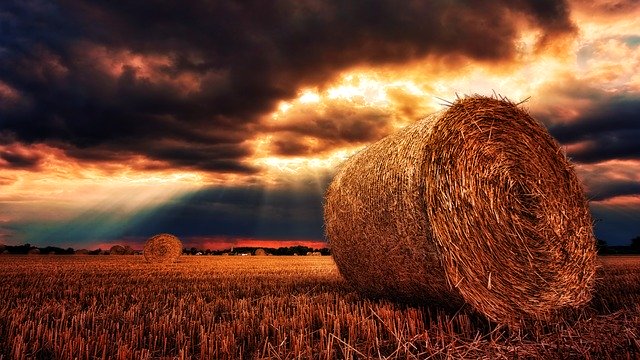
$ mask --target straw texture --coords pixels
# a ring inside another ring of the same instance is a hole
[[[143,250],[143,255],[147,262],[156,263],[174,262],[182,255],[182,243],[176,236],[169,234],[158,234],[148,239]]]
[[[366,295],[424,302],[434,302],[457,306],[465,302],[497,323],[516,324],[524,319],[543,318],[560,308],[582,305],[590,299],[595,275],[595,241],[592,230],[592,222],[583,191],[572,167],[557,143],[540,123],[519,107],[505,99],[472,96],[457,100],[445,111],[411,125],[371,145],[344,163],[327,190],[324,210],[326,234],[336,263],[342,275],[357,289]]]

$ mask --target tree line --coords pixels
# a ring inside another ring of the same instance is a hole
[[[601,239],[597,239],[597,249],[599,254],[607,255],[608,254],[640,254],[640,236],[636,236],[635,238],[631,239],[629,245],[624,246],[612,245],[614,246],[609,245],[605,240]]]
[[[202,249],[194,247],[183,249],[183,255],[255,255],[257,251],[259,254],[279,256],[305,255],[309,254],[318,255],[330,255],[330,250],[326,248],[315,249],[307,246],[298,245],[296,246],[273,248],[243,247],[237,247],[230,249],[220,250]],[[96,255],[109,255],[109,249],[104,250],[99,248],[92,250],[68,248],[63,248],[52,246],[38,247],[27,244],[11,246],[11,245],[0,245],[0,254],[17,254],[15,255],[38,254],[73,255],[73,254]],[[126,254],[141,254],[141,251],[133,251]]]
[[[202,249],[194,247],[183,249],[183,255],[254,255],[260,248],[264,251],[266,255],[283,256],[302,255],[312,254],[325,256],[330,255],[330,248],[315,249],[306,246],[298,245],[298,246],[271,248],[245,247],[239,247],[230,249],[220,250]],[[44,254],[67,255],[79,254],[94,255],[109,255],[109,249],[104,250],[99,248],[92,250],[81,249],[76,251],[73,247],[63,248],[52,246],[38,247],[27,244],[13,246],[0,244],[0,254]],[[609,245],[604,239],[597,239],[597,250],[599,254],[640,254],[640,235],[630,240],[629,245]],[[135,254],[140,254],[142,251],[134,251]]]

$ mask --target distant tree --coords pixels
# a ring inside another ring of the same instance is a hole
[[[596,249],[599,254],[604,254],[608,253],[608,245],[606,241],[602,239],[597,239],[596,248]]]
[[[27,254],[31,248],[31,244],[27,243],[23,245],[13,246],[7,246],[7,248],[11,254]]]
[[[59,255],[68,254],[67,250],[65,250],[65,249],[53,246],[48,246],[44,248],[42,248],[40,249],[42,253],[47,254],[54,254]],[[73,249],[71,249],[71,254],[73,253]]]
[[[631,240],[631,245],[630,245],[633,250],[636,251],[640,252],[640,236],[637,236]]]

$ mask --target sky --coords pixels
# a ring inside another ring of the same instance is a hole
[[[215,249],[233,246],[324,246],[322,204],[324,191],[339,164],[364,146],[445,107],[447,102],[466,94],[500,94],[522,105],[550,130],[574,164],[589,199],[597,237],[613,245],[624,245],[640,231],[640,2],[608,0],[582,1],[528,0],[490,1],[326,1],[304,0],[246,1],[76,1],[5,0],[0,3],[0,243],[102,249],[116,243],[140,248],[147,237],[162,232],[177,234],[185,245]]]

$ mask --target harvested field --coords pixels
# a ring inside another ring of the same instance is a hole
[[[0,275],[0,359],[94,359],[98,358],[139,359],[165,358],[194,359],[316,358],[323,359],[366,358],[467,358],[471,359],[532,358],[558,359],[575,358],[640,358],[640,257],[606,257],[597,259],[600,265],[594,298],[587,308],[566,313],[564,319],[552,324],[534,323],[515,332],[496,326],[471,310],[468,304],[451,314],[430,306],[410,306],[362,297],[343,280],[330,257],[183,257],[177,264],[148,264],[142,257],[76,256],[8,256],[0,260]]]

